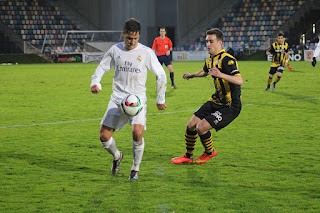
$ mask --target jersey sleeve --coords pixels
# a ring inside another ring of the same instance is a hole
[[[235,58],[227,56],[225,56],[222,61],[222,67],[224,71],[225,74],[232,75],[236,75],[241,73],[239,72],[237,62]]]
[[[286,43],[286,47],[285,52],[288,53],[289,51],[289,45],[290,44]]]
[[[155,38],[152,46],[152,50],[156,50],[156,40]]]
[[[101,82],[102,77],[106,72],[110,71],[110,69],[114,67],[114,59],[113,54],[114,46],[110,48],[106,53],[98,66],[95,71],[91,78],[91,87],[94,85],[100,85],[100,80]]]
[[[273,54],[275,53],[275,51],[273,45],[275,44],[272,44],[268,49],[269,52]]]
[[[170,48],[174,47],[173,46],[171,39],[168,38],[168,47],[170,51]]]
[[[148,69],[149,70],[157,76],[157,98],[156,103],[159,104],[164,104],[165,102],[165,94],[166,90],[167,78],[164,70],[153,51],[150,50],[149,54],[149,58],[146,64]]]
[[[209,72],[209,70],[207,65],[207,61],[205,61],[205,63],[203,67],[203,71],[207,73]]]

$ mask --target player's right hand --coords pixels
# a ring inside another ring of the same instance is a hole
[[[183,76],[183,78],[189,80],[187,79],[193,78],[191,74],[189,73],[184,73]]]
[[[161,104],[157,104],[158,111],[159,110],[165,110],[167,107],[165,103]]]
[[[97,85],[93,85],[91,88],[91,92],[95,94],[100,93],[100,91]]]

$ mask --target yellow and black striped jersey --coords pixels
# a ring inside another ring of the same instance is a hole
[[[289,47],[287,42],[282,42],[284,43],[280,44],[276,41],[269,47],[268,51],[273,55],[272,60],[271,67],[273,67],[284,66],[286,59],[286,54],[288,51]]]
[[[219,105],[224,105],[231,106],[237,108],[241,108],[241,87],[238,85],[229,82],[223,79],[212,76],[215,86],[216,91],[209,100]],[[207,74],[211,68],[216,67],[220,70],[220,72],[224,73],[228,75],[241,75],[238,69],[238,65],[237,60],[223,49],[217,54],[206,59],[203,69]]]

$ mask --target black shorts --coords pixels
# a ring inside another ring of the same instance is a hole
[[[269,74],[273,75],[277,72],[283,73],[284,69],[284,67],[283,66],[280,66],[276,67],[271,67],[269,73]]]
[[[166,66],[173,64],[171,62],[171,60],[170,56],[164,55],[160,55],[162,56],[157,56],[158,59],[161,65],[164,63]]]
[[[210,101],[209,101],[205,103],[193,114],[198,117],[202,120],[202,119],[206,119],[211,126],[217,131],[225,127],[235,119],[239,114],[241,110],[241,107],[240,109],[236,109],[228,106],[224,106],[218,105]]]

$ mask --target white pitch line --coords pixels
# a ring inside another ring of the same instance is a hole
[[[63,124],[81,122],[85,122],[92,121],[101,120],[101,118],[95,118],[93,119],[74,120],[66,121],[61,121],[48,123],[30,124],[16,125],[8,126],[4,126],[0,127],[0,129],[11,128],[26,127],[41,126],[48,125]],[[280,102],[272,102],[262,103],[244,104],[243,107],[245,107],[259,105],[264,105],[281,104],[285,103],[296,102],[312,100],[319,100],[320,98],[320,97],[316,97],[312,98],[309,98],[292,100]],[[152,116],[168,114],[173,114],[189,112],[193,112],[196,110],[187,110],[183,111],[168,112],[154,113],[150,113],[146,115],[151,116]]]

